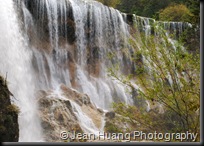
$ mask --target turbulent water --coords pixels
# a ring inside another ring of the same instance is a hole
[[[9,88],[14,95],[16,99],[16,103],[20,108],[21,113],[19,115],[19,121],[20,137],[19,141],[43,141],[40,127],[40,122],[38,118],[36,108],[37,110],[37,105],[34,98],[35,84],[33,73],[31,58],[32,58],[32,53],[29,49],[26,41],[23,36],[21,31],[16,13],[14,9],[14,4],[12,0],[1,0],[0,3],[0,53],[0,71],[1,75],[5,76],[7,75],[8,82]]]
[[[128,92],[126,86],[118,82],[113,80],[108,76],[107,71],[111,66],[119,66],[117,74],[127,74],[133,72],[137,67],[128,56],[133,54],[133,47],[129,45],[129,39],[131,36],[131,25],[136,25],[141,32],[145,32],[146,35],[151,35],[153,32],[152,27],[156,20],[132,15],[131,16],[122,13],[117,10],[105,6],[97,2],[89,0],[9,0],[0,0],[0,33],[4,35],[0,35],[0,71],[1,75],[8,76],[9,87],[17,100],[15,102],[20,108],[21,112],[19,116],[20,132],[20,137],[19,141],[43,141],[40,123],[37,117],[37,105],[35,99],[35,92],[39,90],[45,90],[50,89],[55,90],[60,84],[64,84],[86,94],[90,97],[92,103],[104,110],[110,110],[112,102],[122,101],[128,104],[134,104],[133,95]],[[178,36],[188,24],[173,22],[169,23],[159,22],[169,33],[175,32]],[[74,103],[72,105],[76,113],[79,120],[86,117],[81,110],[79,106]],[[96,129],[90,120],[87,125],[81,120],[81,124],[84,129]]]

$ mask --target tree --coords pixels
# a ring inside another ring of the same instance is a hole
[[[196,53],[200,51],[200,1],[198,0],[187,0],[185,4],[188,8],[192,14],[192,15],[193,16],[188,19],[189,21],[192,25],[192,27],[187,29],[182,35],[181,38],[182,41],[185,42],[185,47],[190,51],[194,53]]]
[[[185,3],[188,8],[193,15],[194,16],[190,18],[190,23],[194,24],[195,25],[200,25],[200,1],[198,0],[187,0],[186,3]]]
[[[162,28],[158,27],[153,27],[157,33],[157,35],[144,36],[140,43],[141,49],[136,51],[135,50],[135,55],[139,53],[142,54],[144,70],[139,72],[136,77],[132,76],[136,81],[134,82],[140,87],[137,89],[135,89],[131,81],[133,78],[129,78],[122,76],[118,76],[115,71],[109,71],[111,76],[115,79],[128,86],[133,89],[137,90],[138,94],[137,98],[145,99],[146,100],[153,104],[161,105],[164,109],[164,113],[158,111],[154,111],[148,112],[143,108],[132,106],[127,105],[120,103],[114,104],[114,108],[116,113],[120,114],[129,119],[130,123],[134,125],[137,129],[141,129],[148,132],[159,131],[164,133],[169,132],[184,132],[189,131],[200,134],[200,116],[199,112],[200,108],[200,61],[199,54],[192,54],[184,49],[182,42],[173,42]],[[141,39],[136,37],[142,35],[138,31],[135,35],[137,41]],[[160,109],[158,105],[158,109]]]
[[[169,6],[163,10],[160,11],[159,16],[159,20],[162,21],[170,21],[185,22],[189,22],[191,17],[194,15],[190,12],[190,11],[185,5],[181,4],[177,5]]]
[[[116,8],[117,5],[120,4],[120,0],[96,0],[102,3],[107,6],[111,7]]]
[[[123,12],[128,13],[135,14],[141,16],[153,18],[157,20],[158,20],[158,14],[161,9],[164,9],[170,5],[175,4],[185,4],[186,0],[121,0],[121,2],[116,8]]]

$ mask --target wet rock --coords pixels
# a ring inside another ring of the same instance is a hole
[[[39,116],[41,117],[42,123],[43,131],[45,135],[45,141],[50,142],[61,142],[62,140],[60,136],[60,133],[63,131],[68,131],[73,129],[77,129],[78,132],[82,132],[82,130],[78,122],[76,117],[71,109],[72,109],[71,105],[69,101],[63,100],[56,98],[49,98],[49,96],[40,98],[39,103],[39,111],[40,109]]]
[[[18,109],[16,106],[11,104],[10,97],[12,94],[9,90],[6,83],[4,79],[0,76],[0,112],[0,142],[18,142],[19,137],[19,133],[18,116]]]
[[[134,18],[133,15],[134,14],[127,14],[127,23],[131,25],[133,25],[134,20],[132,19]]]
[[[70,19],[69,18],[66,24],[65,24],[67,27],[67,31],[66,35],[67,33],[67,38],[69,43],[72,44],[76,41],[76,34],[75,36],[76,25],[74,21]]]
[[[111,119],[115,118],[115,112],[108,112],[104,115],[108,118]]]
[[[63,131],[70,131],[74,130],[77,134],[77,132],[82,133],[84,132],[82,127],[80,126],[80,122],[75,114],[76,114],[72,106],[71,102],[74,102],[79,105],[81,109],[93,122],[97,128],[101,128],[103,112],[99,112],[99,111],[96,107],[96,106],[91,104],[90,99],[87,94],[83,94],[74,89],[69,88],[65,85],[61,85],[60,88],[60,94],[55,94],[55,92],[53,91],[41,91],[36,95],[40,96],[38,97],[39,109],[39,115],[42,121],[42,125],[44,134],[45,141],[50,142],[60,142],[64,141],[60,138],[60,133]]]

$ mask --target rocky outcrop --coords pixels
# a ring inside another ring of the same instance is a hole
[[[16,106],[12,104],[11,103],[10,99],[10,95],[13,95],[12,94],[9,90],[7,86],[6,81],[0,76],[0,112],[0,142],[18,142],[19,137],[19,133],[18,116],[18,110]]]
[[[81,126],[81,122],[76,115],[76,112],[74,108],[72,103],[75,103],[80,107],[84,114],[92,120],[94,124],[98,129],[101,128],[102,123],[101,122],[101,117],[103,116],[103,112],[99,110],[90,102],[90,98],[85,94],[80,93],[77,91],[73,89],[69,88],[64,85],[61,85],[57,91],[40,91],[37,96],[38,96],[39,108],[39,115],[42,121],[42,125],[44,134],[44,137],[45,141],[50,142],[61,142],[63,141],[60,136],[61,131],[74,131],[77,133],[84,133],[84,127]],[[75,139],[74,141],[80,141],[76,139]]]
[[[44,97],[39,100],[40,106],[40,116],[42,120],[42,127],[44,131],[45,139],[45,141],[50,142],[57,142],[61,141],[60,134],[60,132],[65,131],[74,130],[77,132],[82,132],[82,130],[80,126],[76,121],[78,120],[72,111],[70,101],[63,100],[56,98],[50,98]]]

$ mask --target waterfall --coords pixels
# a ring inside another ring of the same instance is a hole
[[[11,0],[0,0],[0,33],[5,35],[0,35],[0,73],[5,76],[7,74],[9,88],[18,100],[14,102],[20,107],[19,121],[20,129],[20,136],[19,141],[43,141],[43,135],[37,113],[38,106],[36,102],[35,92],[39,90],[55,90],[62,84],[74,89],[89,96],[92,104],[103,110],[111,110],[111,106],[112,102],[124,102],[130,105],[134,104],[133,95],[125,89],[128,87],[108,76],[108,69],[114,66],[119,66],[116,73],[120,76],[135,72],[137,67],[131,58],[134,52],[134,47],[129,44],[129,39],[132,37],[136,43],[138,48],[140,48],[140,36],[137,40],[131,36],[131,29],[133,26],[128,22],[131,21],[139,31],[144,33],[147,39],[150,34],[158,35],[153,26],[157,23],[168,31],[168,33],[175,33],[177,37],[189,24],[185,23],[173,22],[169,23],[163,22],[158,22],[153,19],[132,15],[132,21],[126,13],[122,13],[115,9],[105,6],[98,2],[90,0],[19,0],[15,1]],[[77,104],[72,101],[72,106],[77,117],[83,129],[96,133],[97,129],[92,122]],[[169,40],[174,44],[173,38]],[[83,118],[87,119],[84,123]]]
[[[33,57],[32,59],[38,80],[38,85],[39,89],[53,89],[62,83],[89,95],[93,103],[98,107],[104,109],[109,109],[111,104],[113,101],[113,94],[122,101],[131,104],[132,102],[131,96],[127,93],[121,93],[121,89],[124,92],[126,87],[121,86],[118,82],[113,81],[107,74],[108,65],[120,63],[124,67],[128,62],[130,67],[130,60],[124,60],[123,56],[124,56],[121,45],[125,48],[127,45],[127,37],[129,34],[128,27],[125,21],[125,15],[114,9],[103,6],[102,4],[94,1],[84,1],[78,0],[74,1],[70,0],[62,0],[58,1],[54,0],[35,0],[31,2],[27,0],[24,5],[23,0],[21,6],[24,9],[28,9],[25,12],[30,14],[24,14],[24,19],[33,20],[31,25],[34,29],[28,34],[29,40],[31,39],[32,44],[29,44],[33,52]],[[117,57],[111,61],[106,57],[110,53],[114,53],[117,52]],[[121,72],[126,69],[121,67]]]
[[[0,74],[4,76],[7,74],[8,80],[8,85],[10,90],[14,95],[16,99],[15,104],[20,108],[19,119],[19,124],[20,134],[19,141],[43,141],[43,137],[41,132],[40,123],[37,114],[37,105],[34,97],[35,85],[35,80],[33,74],[33,70],[31,67],[31,59],[32,55],[29,49],[20,29],[19,23],[14,6],[13,0],[0,0],[0,34],[1,32],[0,41],[0,60],[1,58],[0,65]]]

